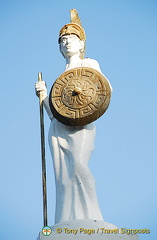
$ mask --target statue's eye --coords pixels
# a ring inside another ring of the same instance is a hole
[[[62,38],[62,43],[66,43],[66,39],[64,38]]]

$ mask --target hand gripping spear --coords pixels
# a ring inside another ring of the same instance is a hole
[[[47,198],[46,181],[46,168],[45,151],[45,143],[44,126],[44,119],[43,102],[42,90],[39,94],[40,113],[40,122],[41,138],[41,148],[42,164],[42,178],[43,194],[43,211],[44,223],[44,227],[47,226]],[[42,81],[42,73],[38,73],[38,80],[39,82]]]

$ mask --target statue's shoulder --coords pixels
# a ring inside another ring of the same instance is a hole
[[[95,59],[86,58],[82,60],[82,66],[87,67],[93,68],[100,72],[101,72],[99,64]]]
[[[82,60],[82,67],[89,67],[94,69],[98,71],[103,75],[104,75],[101,71],[99,64],[96,60],[88,58],[86,58]],[[106,76],[105,77],[108,82],[110,86],[112,92],[112,87],[110,82],[109,81]]]

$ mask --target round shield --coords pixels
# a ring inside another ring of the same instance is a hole
[[[97,119],[104,114],[108,107],[110,102],[111,94],[111,89],[107,79],[101,73],[96,70],[92,68],[84,67],[80,67],[69,70],[65,72],[57,78],[51,89],[49,99],[50,108],[55,118],[62,123],[66,125],[73,126],[82,126],[90,123]]]

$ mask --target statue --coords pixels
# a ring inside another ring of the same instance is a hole
[[[103,220],[103,218],[99,206],[97,198],[94,179],[88,166],[91,154],[94,149],[94,144],[96,129],[95,125],[93,121],[87,124],[79,126],[71,126],[64,124],[56,119],[53,114],[49,102],[50,101],[48,96],[46,86],[44,81],[36,82],[36,92],[37,96],[42,91],[44,106],[51,120],[49,134],[49,144],[53,160],[56,185],[56,204],[55,223],[58,223],[71,220],[84,219]],[[59,43],[60,51],[65,59],[66,63],[65,73],[69,70],[77,68],[88,68],[93,69],[102,74],[98,62],[92,59],[84,58],[85,44],[86,37],[85,32],[81,25],[80,19],[78,17],[76,10],[72,9],[71,12],[71,23],[67,24],[60,30],[59,39]],[[79,87],[75,87],[75,95],[79,94],[81,90]],[[108,84],[110,92],[112,91],[112,87],[107,79]]]

